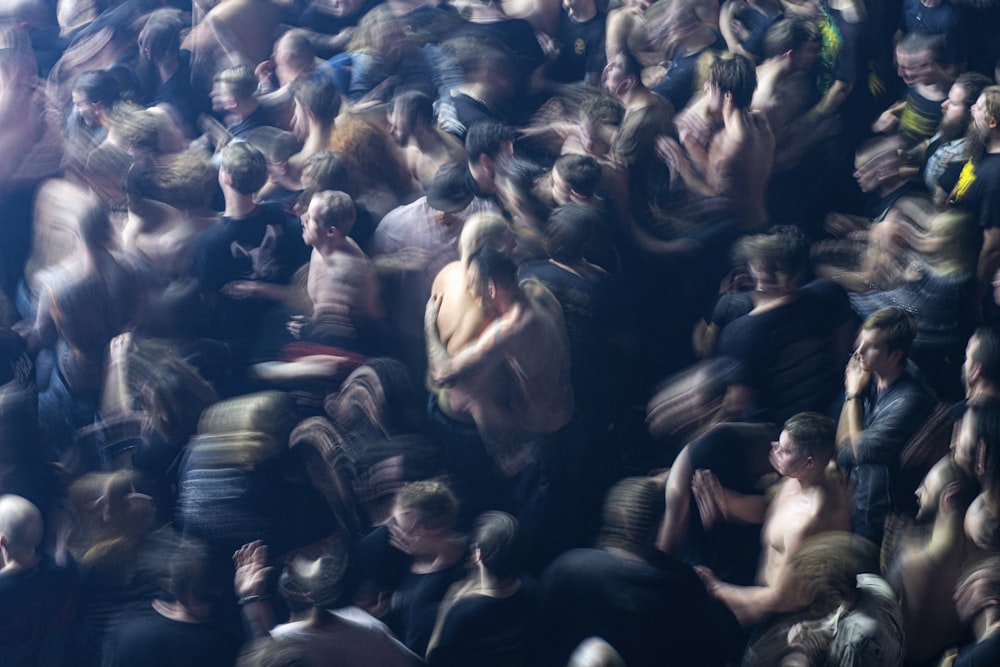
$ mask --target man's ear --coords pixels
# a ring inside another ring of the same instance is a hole
[[[941,492],[939,503],[939,510],[944,511],[950,510],[958,493],[960,488],[958,483],[952,482],[947,485]]]
[[[895,364],[901,364],[905,365],[904,354],[903,349],[897,349],[890,352],[888,356],[890,361]]]

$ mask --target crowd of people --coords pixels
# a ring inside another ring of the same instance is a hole
[[[59,666],[591,665],[972,666],[1000,665],[1000,132],[1000,6],[985,0],[259,0],[5,0],[0,18],[0,664]]]

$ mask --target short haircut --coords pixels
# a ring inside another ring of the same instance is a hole
[[[560,176],[573,191],[583,197],[592,197],[603,174],[600,165],[594,157],[575,154],[568,154],[559,157],[554,164],[553,169],[557,170]]]
[[[329,151],[321,151],[307,158],[303,167],[303,172],[311,178],[319,189],[343,189],[347,187],[350,180],[345,162]]]
[[[478,271],[480,283],[484,289],[490,280],[497,286],[509,289],[517,289],[517,268],[513,260],[506,254],[497,249],[490,246],[485,246],[472,256],[472,260]]]
[[[403,116],[411,128],[419,124],[433,125],[434,121],[433,102],[429,96],[422,92],[410,90],[399,94],[392,101],[392,108]]]
[[[816,412],[803,412],[793,416],[786,421],[783,427],[796,447],[800,449],[819,463],[825,464],[833,455],[835,447],[836,427],[832,419]]]
[[[862,330],[878,330],[882,341],[886,346],[889,352],[900,350],[904,351],[904,356],[908,355],[915,339],[917,331],[914,318],[902,308],[891,306],[877,311],[868,317],[862,325]]]
[[[996,85],[991,85],[984,88],[979,96],[983,97],[986,115],[992,120],[1000,122],[1000,86]]]
[[[43,519],[40,510],[30,501],[20,496],[11,494],[0,495],[0,535],[3,535],[12,549],[20,551],[26,551],[35,549],[40,545],[44,536]]]
[[[268,175],[267,161],[262,152],[245,141],[228,144],[222,151],[221,168],[228,174],[234,189],[241,194],[250,195],[258,191],[266,182]]]
[[[527,553],[525,543],[517,519],[505,512],[497,511],[489,511],[479,516],[474,523],[471,536],[472,545],[479,549],[483,565],[494,576],[504,578],[517,575],[525,566]]]
[[[325,228],[336,227],[345,235],[349,234],[354,224],[356,217],[356,210],[354,202],[348,194],[338,191],[324,190],[313,195],[310,204],[317,202],[319,206],[319,212],[320,221]]]
[[[474,163],[480,156],[485,155],[493,159],[497,158],[503,144],[514,140],[514,134],[511,127],[498,121],[484,120],[473,124],[468,128],[465,140],[465,148],[468,160]]]
[[[954,83],[959,86],[964,90],[966,98],[965,104],[969,109],[975,103],[985,88],[993,84],[993,80],[986,76],[978,72],[965,72],[958,76]]]
[[[259,82],[253,70],[248,65],[237,65],[232,67],[224,68],[217,73],[214,78],[215,83],[223,85],[234,98],[241,101],[246,101],[254,97]]]
[[[312,114],[321,125],[328,126],[332,124],[340,111],[341,101],[340,93],[334,83],[324,76],[311,72],[299,76],[292,84],[293,98]]]
[[[770,26],[765,33],[763,41],[763,53],[764,59],[769,59],[791,51],[794,52],[799,50],[806,44],[819,41],[818,31],[815,23],[804,18],[783,18]]]
[[[544,244],[546,251],[550,258],[560,262],[573,262],[582,259],[595,227],[601,223],[601,213],[593,207],[577,202],[569,202],[554,209],[550,215],[544,229],[545,237]]]
[[[935,467],[940,465],[941,490],[942,495],[950,486],[956,486],[956,491],[954,498],[955,506],[961,510],[966,510],[976,497],[978,490],[978,484],[955,462],[951,456],[945,456]],[[940,503],[941,498],[935,500]]]
[[[513,245],[514,234],[509,223],[499,214],[488,212],[471,215],[463,227],[459,239],[459,250],[463,263],[468,263],[477,252],[488,245],[494,247],[505,248]]]
[[[931,51],[934,57],[935,61],[940,61],[944,51],[944,40],[942,35],[930,35],[917,32],[908,32],[900,40],[897,45],[901,52],[909,54],[913,54],[925,51]]]
[[[710,84],[716,86],[723,94],[728,93],[732,96],[733,105],[737,108],[744,109],[749,107],[757,83],[755,67],[749,59],[741,55],[725,53],[716,56],[709,67],[708,80]]]
[[[807,238],[797,227],[790,225],[772,227],[768,233],[745,237],[738,242],[734,251],[737,261],[760,266],[769,271],[780,272],[792,276],[804,277],[809,271],[810,246]]]
[[[403,509],[413,511],[418,515],[418,525],[432,529],[449,529],[454,527],[458,511],[458,502],[454,494],[448,486],[441,482],[430,480],[413,482],[408,484],[400,490],[395,499],[396,505]]]
[[[605,548],[613,547],[622,549],[630,553],[641,554],[653,551],[657,532],[665,510],[665,497],[662,483],[651,477],[630,477],[617,482],[608,492],[605,498],[602,511],[602,526],[598,544]]]
[[[979,365],[982,377],[991,382],[1000,383],[1000,333],[990,327],[980,327],[974,332],[973,336],[978,343],[971,358],[972,363]]]
[[[624,110],[620,103],[608,94],[593,92],[585,97],[580,104],[580,114],[591,122],[610,125],[620,125],[624,115]]]
[[[315,60],[315,53],[309,38],[308,33],[301,29],[291,29],[279,37],[275,45],[275,51],[279,48],[288,54],[290,63],[295,68],[301,70],[309,69]]]
[[[108,72],[104,70],[88,70],[79,75],[74,82],[72,90],[83,93],[89,103],[100,103],[109,109],[119,99],[120,91],[116,79]]]

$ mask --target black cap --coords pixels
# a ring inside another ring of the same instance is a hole
[[[441,167],[436,174],[432,184],[427,191],[427,204],[437,210],[448,213],[460,211],[467,206],[474,193],[468,181],[467,166],[459,164],[446,164]]]

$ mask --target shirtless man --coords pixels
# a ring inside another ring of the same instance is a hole
[[[398,145],[402,148],[407,167],[412,177],[426,190],[431,184],[440,167],[448,163],[463,164],[466,160],[464,148],[456,138],[440,129],[435,123],[432,99],[418,91],[408,91],[399,95],[393,100],[388,117],[389,128]]]
[[[723,515],[746,522],[763,520],[762,538],[765,554],[760,566],[757,586],[738,586],[722,582],[708,569],[700,567],[698,571],[710,593],[725,603],[744,627],[751,627],[771,615],[799,608],[794,582],[789,581],[788,562],[808,537],[832,530],[847,531],[850,525],[850,501],[839,474],[827,472],[827,466],[833,455],[835,430],[833,422],[822,414],[808,412],[796,415],[786,422],[777,442],[772,445],[771,463],[784,478],[770,503],[761,496],[740,496],[722,488],[708,476],[698,484],[708,484],[715,489],[701,498],[712,497],[714,502],[725,507]]]
[[[311,354],[290,362],[267,362],[254,367],[257,376],[271,381],[321,379],[343,376],[363,360],[351,354],[364,348],[363,332],[369,324],[384,316],[379,296],[378,282],[371,262],[348,235],[355,221],[355,205],[348,194],[337,191],[325,191],[314,194],[302,219],[302,239],[313,248],[310,258],[306,288],[311,307],[310,315],[293,317],[288,326],[293,336],[344,349],[345,355]]]
[[[889,568],[887,579],[900,597],[905,625],[907,659],[916,664],[925,664],[957,640],[962,630],[953,595],[970,553],[963,527],[966,510],[973,499],[975,484],[953,461],[950,456],[945,456],[929,471],[916,493],[919,506],[917,521],[932,525],[930,537],[903,544],[897,553],[894,565]]]
[[[742,56],[717,56],[710,67],[703,101],[686,111],[677,121],[680,143],[665,135],[657,140],[657,149],[674,174],[680,177],[689,191],[695,195],[721,198],[727,203],[730,213],[744,230],[765,224],[768,219],[765,201],[765,192],[774,157],[775,141],[765,115],[749,110],[756,84],[756,74],[751,62]]]
[[[190,31],[180,47],[194,53],[195,79],[208,83],[216,72],[224,67],[239,64],[253,65],[267,59],[275,27],[279,22],[281,11],[277,3],[270,0],[221,0]]]
[[[428,304],[425,320],[430,375],[437,384],[451,384],[502,369],[510,374],[511,382],[506,396],[480,393],[467,396],[464,404],[456,404],[456,395],[450,396],[452,409],[465,411],[472,415],[484,444],[500,470],[509,477],[519,472],[534,458],[530,441],[534,436],[556,432],[568,424],[573,414],[573,396],[570,380],[569,345],[560,305],[548,290],[535,280],[528,280],[518,286],[514,263],[500,251],[487,246],[473,257],[466,276],[469,288],[482,305],[483,310],[494,314],[495,318],[476,339],[454,354],[449,353],[439,334],[437,323],[443,300],[441,295],[432,296]]]

